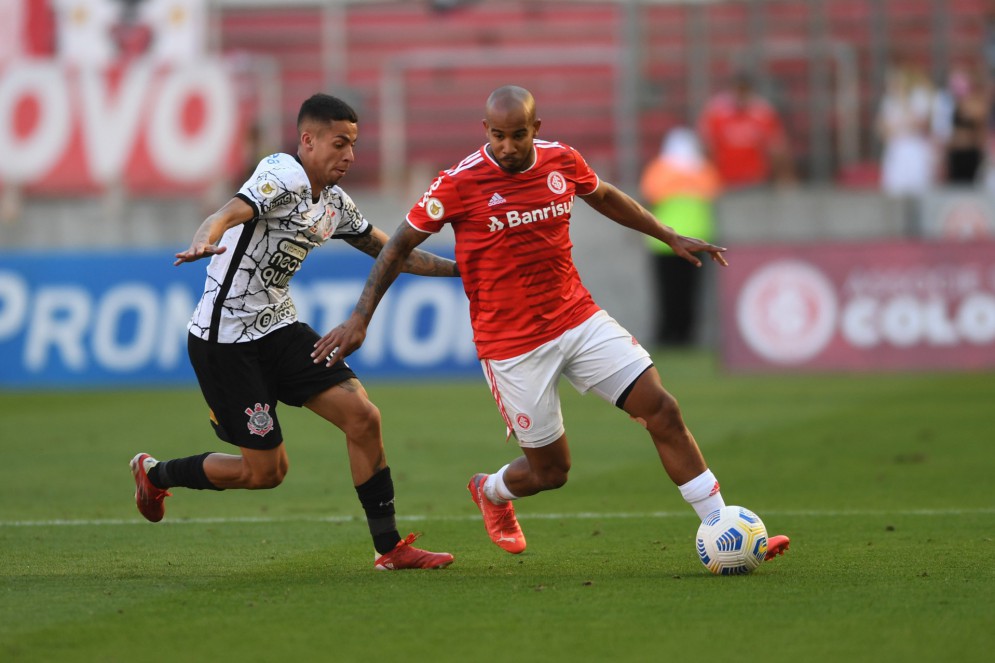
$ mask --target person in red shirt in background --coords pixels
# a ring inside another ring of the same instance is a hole
[[[577,197],[613,222],[666,242],[680,258],[700,267],[698,252],[724,266],[723,248],[673,231],[627,194],[599,178],[578,151],[567,145],[536,138],[541,124],[531,92],[511,84],[494,90],[487,100],[483,124],[488,142],[438,177],[411,210],[377,258],[350,318],[317,341],[312,357],[316,363],[333,363],[360,347],[376,307],[414,247],[449,224],[454,232],[456,260],[469,301],[474,340],[486,379],[510,435],[514,433],[523,454],[492,474],[476,473],[467,485],[492,541],[508,553],[521,553],[527,545],[511,501],[565,485],[571,462],[558,391],[563,376],[581,393],[592,392],[619,408],[647,429],[666,472],[701,519],[725,505],[717,482],[683,420],[677,401],[665,388],[648,352],[595,302],[581,281],[572,259],[569,232],[571,211]],[[785,552],[788,537],[777,536],[768,540],[767,558]]]
[[[794,171],[787,137],[781,120],[773,106],[755,92],[752,78],[743,72],[734,76],[730,89],[717,94],[707,104],[698,121],[698,133],[708,156],[717,168],[725,190],[765,185],[771,183],[783,184],[794,181]]]

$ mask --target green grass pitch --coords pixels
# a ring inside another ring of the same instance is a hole
[[[306,412],[280,407],[292,467],[285,483],[273,491],[213,493],[175,490],[162,524],[145,523],[134,508],[128,461],[139,450],[164,458],[225,449],[212,435],[196,389],[0,395],[0,661],[469,661],[989,661],[995,648],[995,374],[946,374],[729,376],[708,353],[661,353],[657,363],[730,502],[760,513],[770,532],[791,535],[791,551],[746,577],[714,578],[699,564],[692,545],[698,521],[663,472],[645,432],[612,406],[561,388],[574,465],[567,487],[517,504],[530,547],[522,556],[508,555],[490,543],[464,485],[474,471],[493,471],[515,456],[482,378],[454,384],[368,383],[366,387],[383,412],[388,459],[394,473],[401,532],[422,531],[421,546],[453,552],[457,561],[445,571],[381,573],[372,570],[373,552],[349,476],[341,433]]]

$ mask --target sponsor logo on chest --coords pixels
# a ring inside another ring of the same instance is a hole
[[[267,264],[260,266],[260,276],[265,286],[282,288],[287,286],[291,278],[300,268],[308,253],[307,249],[288,240],[281,240],[276,251],[272,253]]]
[[[507,211],[502,218],[490,215],[489,232],[498,232],[508,228],[513,228],[518,226],[570,215],[574,202],[575,197],[571,196],[563,201],[554,201],[544,206],[525,211],[513,210]]]

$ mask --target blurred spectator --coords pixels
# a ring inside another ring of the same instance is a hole
[[[920,68],[914,65],[901,65],[895,67],[889,72],[885,90],[878,113],[877,128],[882,143],[881,172],[881,187],[888,195],[903,196],[920,194],[929,189],[935,182],[936,162],[932,126],[936,101],[936,95],[932,85]]]
[[[668,133],[662,143],[659,155],[647,165],[641,177],[640,190],[650,209],[661,222],[672,227],[679,233],[711,242],[714,235],[712,202],[720,188],[719,175],[715,167],[705,159],[694,131],[687,127],[676,127]],[[689,262],[675,255],[669,245],[647,236],[647,244],[651,252],[657,301],[654,310],[654,330],[656,343],[669,346],[685,346],[693,343],[699,317],[697,311],[702,272]]]
[[[977,68],[957,67],[951,71],[947,89],[938,95],[933,126],[934,132],[944,149],[944,180],[947,184],[963,186],[977,184],[983,163],[987,143],[990,108],[990,96],[983,72]]]
[[[707,104],[698,122],[698,131],[707,153],[717,169],[723,184],[726,189],[763,185],[773,182],[781,184],[793,182],[795,176],[787,136],[781,119],[773,106],[756,92],[752,78],[744,73],[738,73],[733,78],[730,89],[717,93]]]

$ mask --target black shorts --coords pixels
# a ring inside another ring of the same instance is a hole
[[[241,447],[264,450],[279,447],[283,439],[276,410],[278,401],[299,408],[311,397],[356,376],[343,360],[330,367],[314,363],[310,355],[319,336],[309,325],[298,322],[277,330],[257,340],[243,343],[211,343],[192,334],[188,334],[188,353],[210,413],[211,422],[219,439]]]

